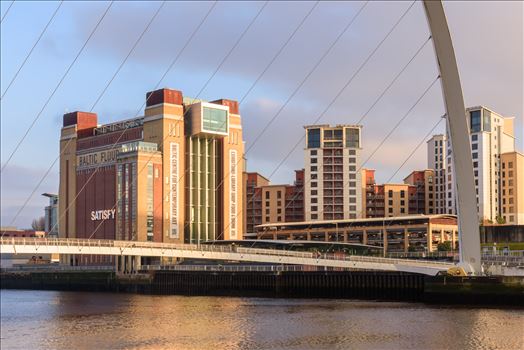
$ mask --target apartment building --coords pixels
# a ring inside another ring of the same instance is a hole
[[[377,184],[375,181],[375,170],[371,169],[362,169],[362,178],[365,182],[362,191],[364,195],[362,199],[362,205],[365,218],[396,217],[418,214],[423,214],[428,215],[434,212],[433,202],[434,190],[433,182],[434,180],[433,170],[414,171],[404,179],[404,184],[398,184],[389,183],[385,184]]]
[[[272,185],[268,179],[256,172],[244,172],[245,200],[244,225],[246,234],[253,234],[255,231],[255,226],[262,224],[284,222],[295,222],[304,220],[304,197],[303,193],[304,179],[304,169],[295,171],[295,180],[293,185],[283,184]]]
[[[427,165],[428,169],[432,169],[434,172],[434,208],[435,214],[455,214],[455,206],[448,207],[448,201],[454,203],[454,198],[447,199],[448,187],[451,189],[452,185],[450,180],[448,183],[446,174],[448,157],[447,156],[448,147],[447,146],[447,139],[446,135],[440,134],[438,135],[434,135],[431,139],[427,141]]]
[[[362,216],[362,185],[360,168],[361,158],[361,125],[312,125],[304,127],[306,132],[304,195],[305,199],[305,221],[340,219],[353,219]]]
[[[467,117],[470,130],[471,148],[474,172],[474,178],[477,196],[479,222],[497,222],[498,217],[502,214],[502,179],[501,158],[502,154],[515,152],[514,117],[505,117],[483,106],[466,108]],[[436,135],[428,141],[428,167],[434,170],[438,175],[435,180],[439,190],[435,195],[439,203],[440,210],[442,209],[441,202],[442,194],[441,189],[441,173],[445,174],[445,206],[448,214],[456,214],[456,194],[450,141],[445,135]],[[440,149],[440,140],[446,143],[446,151]],[[440,155],[444,156],[442,161]]]
[[[430,215],[435,213],[435,172],[429,168],[425,170],[417,170],[413,171],[404,179],[404,183],[410,185],[409,192],[409,214],[423,214]]]
[[[502,211],[500,216],[505,224],[520,225],[524,225],[524,155],[519,152],[508,152],[501,154],[500,158],[501,166],[501,205]]]

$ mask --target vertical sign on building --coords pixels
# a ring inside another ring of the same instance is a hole
[[[236,150],[230,150],[230,211],[230,239],[237,239],[237,173],[236,169],[237,163],[237,154]]]
[[[179,144],[171,142],[170,145],[170,190],[171,194],[170,199],[170,238],[179,239],[178,224],[178,180],[179,182],[178,174]]]

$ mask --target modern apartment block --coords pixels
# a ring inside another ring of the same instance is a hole
[[[433,184],[434,178],[432,170],[414,171],[404,179],[404,184],[376,184],[375,179],[375,170],[371,169],[362,169],[362,178],[366,180],[362,190],[365,194],[362,199],[362,205],[365,214],[365,218],[396,217],[417,214],[433,214],[434,210],[433,193],[434,189]]]
[[[504,117],[483,106],[479,106],[466,109],[470,129],[471,147],[474,171],[474,178],[477,195],[479,222],[497,222],[497,218],[502,215],[502,182],[501,156],[505,153],[515,152],[514,118]],[[451,145],[448,139],[443,135],[435,135],[428,143],[428,167],[435,170],[437,177],[439,192],[436,192],[436,199],[441,204],[441,177],[442,170],[446,177],[445,188],[445,206],[448,214],[456,214],[456,204],[453,165],[451,159]],[[440,140],[446,141],[446,150],[440,147]],[[442,161],[439,155],[443,155]]]
[[[362,216],[362,183],[360,170],[361,156],[361,125],[313,125],[304,127],[306,134],[304,191],[305,195],[305,221],[341,219],[354,219]]]
[[[59,233],[61,237],[114,239],[180,243],[195,243],[216,239],[242,239],[243,194],[242,177],[244,147],[242,137],[241,118],[236,101],[222,99],[212,102],[183,98],[181,91],[162,89],[147,93],[144,116],[99,126],[96,113],[75,112],[64,115],[60,143]]]
[[[435,175],[434,171],[430,169],[418,170],[412,172],[404,179],[404,183],[410,185],[409,192],[409,214],[423,214],[430,215],[435,213]]]
[[[248,172],[244,173],[245,198],[245,211],[244,215],[245,219],[244,223],[245,227],[244,232],[247,234],[253,234],[257,225],[282,222],[296,222],[304,220],[304,198],[303,194],[304,178],[304,170],[295,170],[295,181],[293,185],[271,185],[268,179],[255,172]]]
[[[450,201],[454,203],[454,198],[448,198],[447,194],[452,187],[451,178],[449,182],[446,175],[448,158],[447,153],[448,149],[447,144],[447,139],[446,135],[440,134],[438,135],[434,135],[431,139],[427,141],[427,165],[428,169],[433,169],[434,173],[434,208],[435,214],[454,214],[455,210],[454,205],[452,207],[448,207],[448,202]]]
[[[520,225],[524,225],[524,154],[517,152],[502,153],[500,158],[501,166],[501,192],[502,196],[501,205],[502,211],[501,216],[506,224]]]

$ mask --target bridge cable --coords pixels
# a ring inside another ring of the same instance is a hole
[[[275,61],[276,57],[279,56],[283,49],[290,41],[294,36],[298,30],[313,11],[316,6],[318,5],[319,1],[316,1],[315,3],[294,31],[270,62],[265,68],[252,85],[248,92],[246,93],[241,101],[246,97],[249,92],[260,79],[267,70],[271,64]],[[90,237],[91,237],[97,232],[101,225],[105,220],[103,219],[93,232]],[[178,183],[188,172],[187,168],[186,171],[177,179]],[[115,204],[112,209],[116,207],[120,201],[118,198]],[[231,53],[236,45],[230,50],[227,56]],[[142,167],[138,173],[139,175],[145,167]],[[152,158],[151,156],[146,163],[147,164]],[[241,41],[238,39],[237,44]],[[222,63],[226,62],[224,59]],[[153,208],[156,210],[158,207]],[[165,141],[166,137],[163,141]],[[186,227],[187,225],[183,226]]]
[[[0,21],[0,24],[3,23],[4,20],[12,6],[15,2],[15,0],[13,0],[8,7],[6,11],[2,17]]]
[[[212,11],[215,7],[218,2],[214,1],[203,18],[202,19],[189,37],[182,48],[171,62],[170,64],[158,82],[156,87],[158,87],[167,74],[178,60],[196,34],[200,29],[209,16]],[[93,172],[84,185],[76,195],[66,208],[63,213],[60,214],[59,218],[55,224],[52,229],[54,229],[59,222],[68,211],[70,207],[76,200],[80,194],[91,180],[101,165],[98,165]],[[123,129],[116,141],[111,147],[111,150],[117,144],[125,133],[126,129]],[[149,99],[152,95],[146,98],[146,104]]]
[[[18,75],[26,63],[28,59],[31,55],[33,51],[38,44],[56,15],[63,3],[63,0],[61,0],[58,5],[51,17],[41,32],[39,36],[28,53],[25,57],[22,63],[11,80],[2,94],[0,98],[0,100],[2,100],[7,92],[18,76]]]
[[[115,72],[112,77],[107,83],[90,110],[91,113],[95,106],[99,102],[101,98],[105,93],[110,85],[118,74],[134,50],[157,16],[164,5],[166,1],[164,0],[161,4],[148,23],[145,28],[137,39],[125,58],[121,63]],[[56,163],[64,153],[67,148],[73,139],[71,137],[64,146],[62,150],[58,156],[54,160],[48,168],[26,200],[21,207],[17,212],[15,216],[11,221],[10,225],[12,225],[21,213],[40,186],[47,177],[53,168]]]
[[[233,46],[222,60],[211,76],[206,82],[197,95],[193,100],[194,102],[207,86],[211,80],[215,75],[231,54],[242,40],[245,35],[256,21],[262,12],[269,2],[265,1],[263,6],[261,6],[258,12],[252,19],[248,25],[243,31]],[[87,182],[84,185],[78,193],[73,200],[74,203],[78,197],[78,196],[83,190],[88,183],[93,177],[96,172],[100,168],[100,164],[91,175]],[[149,162],[155,154],[152,154],[146,162],[144,166],[137,172],[137,177],[147,166]],[[169,66],[165,73],[157,85],[157,88],[165,76],[170,70],[175,61],[173,61],[173,64]],[[97,227],[90,236],[89,239],[96,233],[98,229],[105,220],[102,220]],[[147,102],[147,98],[145,103],[143,104],[137,112],[137,116]],[[118,204],[119,200],[117,199],[112,209],[115,209]],[[169,133],[163,140],[164,141],[169,137]],[[189,110],[189,109],[183,114],[185,115]],[[113,146],[114,147],[118,141],[118,139]],[[132,180],[136,182],[136,178]],[[124,134],[122,132],[121,136]]]
[[[314,122],[314,124],[318,122],[336,101],[345,90],[378,50],[406,15],[415,3],[414,0],[409,7],[404,12],[387,33],[383,39],[379,42],[359,67],[335,96],[324,110]],[[430,39],[427,39],[420,47],[415,54],[395,77],[391,83],[386,88],[381,95],[377,98],[372,106],[367,113],[373,108],[389,89],[393,84],[420,52]],[[303,135],[298,141],[279,163],[269,176],[269,178],[274,175],[296,148],[304,138]],[[246,203],[251,201],[255,198],[255,193]],[[297,198],[293,198],[288,204],[292,203]],[[221,235],[223,235],[229,226],[224,229]],[[301,192],[297,192],[294,197],[296,197]],[[237,215],[241,213],[240,211]]]
[[[109,5],[105,10],[103,14],[99,19],[89,36],[65,72],[37,115],[33,120],[22,137],[16,145],[14,149],[9,156],[6,162],[2,166],[0,172],[3,172],[10,161],[21,145],[22,144],[33,127],[42,114],[45,109],[58,89],[61,85],[81,54],[96,31],[102,21],[106,16],[109,10],[113,4],[115,0],[112,0]]]

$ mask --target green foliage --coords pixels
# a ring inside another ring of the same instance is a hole
[[[505,218],[499,215],[496,218],[497,225],[498,224],[506,224],[506,222]]]
[[[437,249],[439,251],[451,251],[452,248],[451,243],[450,241],[446,241],[438,244]]]

